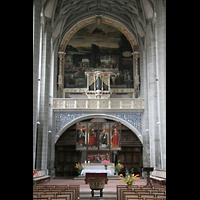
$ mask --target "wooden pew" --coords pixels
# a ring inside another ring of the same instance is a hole
[[[80,195],[80,185],[69,185],[69,189],[75,189],[75,197],[77,200]]]
[[[128,197],[139,197],[139,194],[132,191],[122,191],[122,193],[121,200],[127,200]]]
[[[150,176],[150,179],[154,181],[158,181],[161,185],[164,183],[166,184],[166,171],[162,170],[154,170]]]
[[[147,186],[133,187],[128,189],[126,186],[127,185],[117,185],[117,200],[128,200],[128,199],[133,197],[133,199],[137,199],[137,197],[142,197],[144,199],[142,200],[146,200],[148,198],[153,200],[155,198],[157,200],[159,200],[159,198],[166,198],[166,187],[161,186],[161,185],[158,187],[151,186]],[[140,199],[142,198],[138,198]]]
[[[45,174],[45,170],[38,170],[36,174],[33,176],[33,180],[36,182],[43,181],[44,182],[46,180],[50,181],[50,176],[46,175]]]
[[[69,200],[68,197],[50,197],[50,200]]]
[[[72,199],[72,192],[66,192],[64,193],[65,192],[56,194],[56,197],[66,197],[70,200]]]
[[[59,199],[76,200],[79,198],[80,190],[80,185],[34,185],[33,188],[33,198],[44,199],[42,198],[47,199],[44,196],[49,196],[47,197],[48,200],[52,197],[55,197],[55,199]],[[60,198],[57,198],[58,197]]]

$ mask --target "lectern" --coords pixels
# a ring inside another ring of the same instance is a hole
[[[144,171],[148,172],[147,173],[147,185],[152,185],[150,181],[150,171],[153,171],[154,167],[144,167],[143,170]]]

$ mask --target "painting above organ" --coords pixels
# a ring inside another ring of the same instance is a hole
[[[119,122],[105,123],[107,122],[96,122],[84,123],[80,122],[76,124],[76,150],[90,150],[94,151],[95,150],[121,150],[121,123]]]
[[[110,77],[110,88],[133,88],[133,57],[131,52],[133,51],[129,42],[125,36],[118,30],[111,26],[102,23],[98,24],[90,24],[79,30],[73,35],[67,46],[65,51],[64,76],[64,88],[87,88],[87,78],[84,72],[92,72],[96,71],[107,72],[112,72],[112,75]]]

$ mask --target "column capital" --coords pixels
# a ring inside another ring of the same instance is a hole
[[[63,59],[66,54],[67,53],[62,52],[58,52],[58,57],[61,59]]]
[[[139,52],[136,51],[132,53],[134,59],[138,59],[139,57]]]

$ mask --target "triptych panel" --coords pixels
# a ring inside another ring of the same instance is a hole
[[[121,150],[121,123],[117,122],[113,123],[86,123],[82,123],[80,122],[76,124],[76,132],[77,136],[76,143],[76,150]]]

